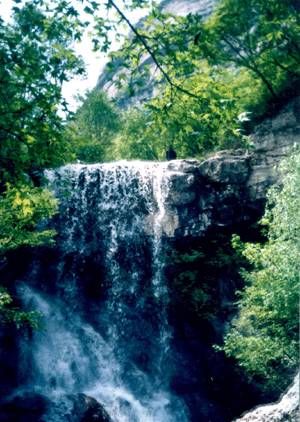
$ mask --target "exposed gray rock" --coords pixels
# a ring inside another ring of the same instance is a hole
[[[183,172],[179,172],[171,171],[168,175],[169,183],[169,187],[170,191],[168,193],[167,200],[166,198],[167,203],[178,206],[188,204],[194,201],[196,195],[194,191],[190,189],[195,183],[195,176],[192,174]]]
[[[250,172],[249,160],[249,156],[244,150],[242,156],[238,150],[236,154],[229,151],[221,151],[214,157],[212,157],[200,164],[199,169],[201,175],[206,178],[212,182],[226,183],[233,184],[237,184],[244,183],[248,177]]]
[[[169,180],[169,189],[167,199],[170,218],[165,217],[166,228],[165,233],[169,236],[202,236],[210,227],[235,224],[244,221],[255,222],[260,218],[264,210],[267,192],[271,185],[280,181],[280,174],[277,167],[281,160],[290,154],[296,143],[300,144],[300,100],[299,97],[283,108],[275,118],[266,120],[257,126],[250,138],[254,147],[251,153],[242,150],[234,151],[221,151],[203,162],[195,160],[175,160],[166,165],[166,175]]]
[[[251,156],[251,171],[250,176],[247,182],[247,187],[250,197],[254,199],[264,199],[268,188],[274,183],[279,181],[279,174],[276,168],[282,158],[290,154],[295,144],[300,144],[300,100],[297,98],[282,109],[280,113],[274,118],[267,119],[256,127],[250,138],[254,146],[254,151]]]
[[[299,421],[299,373],[295,379],[292,385],[288,390],[277,403],[263,406],[260,406],[253,410],[247,413],[243,416],[234,422],[295,422]]]
[[[161,10],[165,13],[170,13],[175,14],[181,16],[185,16],[189,14],[198,14],[204,17],[204,18],[208,16],[212,13],[214,8],[215,0],[162,0],[160,4],[161,6]]]

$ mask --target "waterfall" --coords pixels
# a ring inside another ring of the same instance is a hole
[[[49,181],[49,187],[60,201],[60,210],[53,223],[57,231],[55,251],[44,250],[36,260],[28,277],[29,282],[25,282],[18,288],[26,307],[42,312],[45,329],[34,334],[31,346],[23,358],[31,363],[24,389],[30,388],[49,397],[56,405],[46,417],[45,422],[70,421],[71,405],[68,401],[69,394],[84,393],[102,403],[114,422],[189,422],[188,412],[184,403],[169,390],[169,381],[175,369],[170,343],[172,332],[168,324],[168,289],[164,277],[164,246],[162,241],[167,211],[168,181],[166,175],[166,163],[119,162],[111,164],[83,165],[69,165],[54,171],[47,171],[46,176]]]

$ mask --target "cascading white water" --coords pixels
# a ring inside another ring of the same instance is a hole
[[[27,385],[59,402],[68,394],[82,392],[99,400],[104,405],[114,422],[189,422],[184,403],[169,392],[168,383],[172,368],[170,352],[171,331],[168,325],[167,312],[168,293],[163,274],[163,260],[162,235],[167,209],[165,201],[168,193],[168,183],[165,173],[165,163],[118,162],[113,164],[93,165],[70,165],[55,171],[48,171],[49,187],[54,190],[61,203],[60,213],[56,219],[58,259],[56,266],[53,290],[58,292],[55,297],[37,282],[34,287],[22,286],[23,302],[44,314],[45,331],[34,334],[31,361],[31,374]],[[47,422],[71,420],[66,398],[64,404],[48,415]],[[43,277],[41,265],[36,264],[35,277]],[[83,297],[87,290],[89,298]]]

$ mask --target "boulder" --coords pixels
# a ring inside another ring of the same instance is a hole
[[[95,399],[84,394],[81,393],[76,395],[68,397],[73,401],[73,405],[72,418],[73,422],[113,422],[110,416],[106,411],[103,406]]]
[[[240,418],[235,420],[235,422],[299,422],[299,373],[295,378],[293,384],[277,403],[260,406],[253,410],[245,414]]]
[[[217,156],[212,157],[200,164],[199,169],[200,174],[205,178],[211,182],[222,183],[235,184],[239,184],[244,183],[247,179],[249,175],[250,171],[250,164],[249,166],[250,157],[248,153],[244,151],[239,150],[235,152],[227,151],[221,151],[215,155]]]

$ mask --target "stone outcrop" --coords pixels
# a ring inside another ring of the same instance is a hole
[[[295,379],[292,385],[288,390],[277,403],[263,406],[260,406],[253,410],[247,413],[240,418],[235,420],[235,422],[295,422],[299,421],[299,373]]]
[[[254,222],[258,220],[263,212],[266,199],[266,194],[271,185],[280,181],[280,173],[277,167],[281,160],[290,154],[295,144],[300,144],[300,101],[299,97],[283,108],[275,118],[266,120],[257,126],[250,138],[254,148],[249,152],[240,150],[234,151],[222,151],[202,162],[195,160],[174,160],[167,164],[167,176],[169,180],[169,189],[167,199],[169,210],[169,216],[165,222],[165,232],[169,237],[178,236],[202,236],[210,227],[230,225],[245,221]]]

